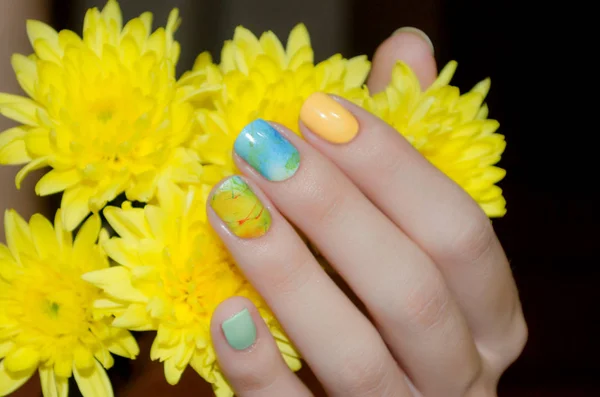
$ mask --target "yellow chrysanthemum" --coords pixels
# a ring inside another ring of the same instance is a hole
[[[17,177],[17,187],[29,171],[47,166],[53,168],[37,184],[36,191],[40,196],[63,192],[62,203],[64,226],[71,231],[91,212],[98,212],[105,204],[124,192],[130,200],[147,201],[153,197],[158,180],[165,177],[184,182],[195,181],[202,170],[196,155],[181,146],[189,138],[193,116],[192,107],[183,99],[183,93],[176,85],[175,68],[181,48],[172,37],[179,23],[177,9],[170,14],[166,28],[160,28],[151,34],[152,14],[146,13],[122,26],[122,15],[116,0],[109,0],[103,10],[90,9],[85,16],[82,38],[68,30],[57,32],[41,22],[27,21],[27,31],[35,52],[32,56],[15,55],[12,60],[18,81],[30,98],[0,93],[0,113],[23,124],[0,135],[0,164],[26,164]]]
[[[139,352],[137,343],[128,331],[110,326],[111,318],[95,316],[93,312],[93,302],[102,296],[101,290],[83,280],[82,274],[109,267],[105,252],[97,245],[101,228],[100,218],[93,216],[84,223],[73,242],[71,234],[63,228],[60,211],[57,215],[54,226],[42,215],[34,215],[28,223],[13,211],[7,211],[5,215],[5,227],[8,246],[0,245],[0,396],[8,395],[25,383],[38,368],[44,397],[66,397],[68,393],[68,379],[73,375],[84,397],[109,397],[113,395],[111,384],[104,368],[110,368],[113,364],[112,353],[133,359]]]
[[[416,75],[406,64],[399,62],[393,70],[392,81],[388,87],[365,102],[365,107],[395,128],[421,153],[434,165],[468,192],[479,204],[489,217],[502,217],[506,212],[506,202],[499,187],[494,185],[506,176],[504,170],[494,166],[500,159],[506,145],[504,137],[496,132],[500,124],[495,120],[487,119],[488,109],[484,102],[490,87],[490,80],[486,79],[475,86],[471,91],[461,95],[458,88],[449,85],[457,66],[456,62],[450,62],[442,71],[431,87],[423,93]]]
[[[119,266],[86,274],[84,278],[104,290],[110,298],[98,301],[95,306],[100,313],[110,313],[116,316],[113,325],[133,330],[158,330],[151,351],[151,358],[163,362],[167,381],[171,384],[177,383],[188,364],[211,384],[218,397],[233,396],[232,390],[219,370],[210,335],[211,317],[217,305],[232,296],[246,296],[254,302],[274,335],[286,361],[293,370],[301,367],[298,355],[261,299],[239,272],[225,248],[207,222],[205,206],[207,192],[191,186],[187,192],[175,186],[159,188],[157,205],[147,205],[143,208],[134,208],[127,202],[120,208],[108,206],[104,212],[109,223],[119,235],[103,244],[107,253]]]
[[[190,99],[198,105],[197,116],[201,127],[193,145],[204,163],[222,166],[226,175],[235,171],[231,156],[234,140],[243,127],[258,117],[279,123],[298,133],[298,119],[301,106],[305,99],[314,92],[319,91],[336,94],[361,104],[367,94],[363,86],[371,65],[365,55],[346,60],[339,54],[315,65],[309,34],[304,25],[299,23],[291,32],[285,48],[275,34],[269,31],[262,34],[260,39],[243,27],[237,27],[232,40],[225,43],[222,52],[220,65],[215,65],[207,52],[197,58],[193,70],[182,76],[179,83]]]

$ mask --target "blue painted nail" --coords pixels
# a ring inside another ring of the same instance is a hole
[[[269,181],[282,181],[287,179],[294,175],[299,166],[300,156],[298,150],[274,128],[268,123],[260,118],[245,126],[235,141],[234,148],[235,152]]]

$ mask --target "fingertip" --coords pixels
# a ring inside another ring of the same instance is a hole
[[[410,27],[405,27],[399,29],[391,36],[382,43],[377,49],[374,56],[372,70],[368,82],[369,89],[374,93],[384,90],[390,80],[393,68],[398,61],[402,61],[409,65],[417,76],[423,89],[425,89],[431,85],[437,76],[437,68],[431,39],[422,31],[418,29]]]

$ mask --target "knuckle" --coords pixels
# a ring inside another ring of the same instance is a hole
[[[470,263],[477,262],[488,254],[493,246],[495,236],[490,221],[479,211],[474,211],[474,213],[465,217],[467,220],[464,224],[451,240],[450,244],[447,248],[451,256]]]
[[[469,392],[472,390],[478,389],[482,378],[484,369],[482,361],[479,359],[470,361],[468,365],[463,365],[462,369],[457,378],[457,390],[461,390],[460,395],[462,396],[469,395]]]
[[[307,177],[307,181],[310,180],[310,183],[304,184],[305,188],[302,192],[298,192],[301,198],[301,213],[310,215],[311,220],[323,226],[331,225],[334,222],[339,221],[340,217],[344,215],[344,207],[345,199],[343,182],[332,173],[316,172],[312,172]]]
[[[389,384],[390,386],[389,378],[390,374],[387,368],[387,363],[382,354],[378,354],[373,351],[357,349],[353,349],[345,354],[341,357],[339,369],[337,375],[337,381],[338,389],[343,391],[345,395],[374,396],[386,396],[390,395]]]
[[[436,281],[431,287],[421,288],[415,288],[412,293],[408,295],[403,303],[408,322],[426,330],[436,327],[440,324],[447,318],[446,314],[450,299],[441,281]]]
[[[286,259],[279,257],[273,258],[269,262],[270,266],[263,266],[261,274],[259,276],[268,281],[269,286],[276,295],[281,297],[296,293],[310,283],[311,279],[316,275],[317,266],[315,266],[314,259],[298,248],[297,252],[291,251]]]
[[[524,318],[520,309],[520,305],[517,311],[516,318],[513,322],[512,328],[509,333],[507,346],[504,353],[506,357],[503,367],[503,370],[507,368],[521,355],[528,341],[528,328]]]

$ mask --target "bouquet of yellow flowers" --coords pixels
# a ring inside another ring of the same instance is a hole
[[[315,64],[309,35],[304,25],[297,25],[290,33],[285,46],[271,31],[258,37],[243,27],[236,28],[233,39],[224,44],[219,65],[206,53],[199,54],[192,69],[177,79],[175,69],[181,50],[174,36],[180,22],[177,10],[172,11],[165,26],[152,31],[152,14],[146,13],[124,23],[117,0],[109,0],[102,10],[90,9],[86,14],[81,37],[68,29],[58,32],[40,21],[27,21],[27,34],[35,52],[29,56],[15,54],[11,60],[18,81],[27,97],[0,93],[0,113],[21,124],[0,134],[0,164],[23,165],[16,178],[17,188],[30,171],[48,169],[34,189],[39,196],[63,194],[53,222],[36,213],[28,222],[11,209],[4,216],[7,245],[0,245],[0,396],[11,394],[39,371],[44,396],[67,396],[69,378],[73,376],[83,396],[113,396],[107,371],[113,364],[113,354],[134,359],[141,353],[131,331],[156,331],[150,355],[164,364],[165,380],[175,385],[188,365],[213,386],[216,396],[232,396],[232,390],[219,370],[208,327],[215,307],[230,296],[241,295],[253,300],[268,325],[289,368],[300,369],[300,357],[271,312],[241,273],[208,223],[205,205],[210,189],[223,178],[236,172],[231,153],[236,134],[249,122],[259,117],[277,122],[298,133],[298,114],[303,101],[315,91],[339,95],[369,110],[398,130],[431,162],[465,189],[491,217],[503,216],[506,211],[501,189],[496,184],[506,173],[496,166],[505,147],[504,137],[496,132],[499,122],[489,119],[484,101],[491,84],[486,79],[464,94],[449,84],[457,65],[449,62],[432,86],[423,92],[412,69],[399,61],[388,88],[373,96],[364,85],[371,66],[365,55],[347,59],[338,54]],[[116,207],[115,200],[123,195],[125,201]]]

